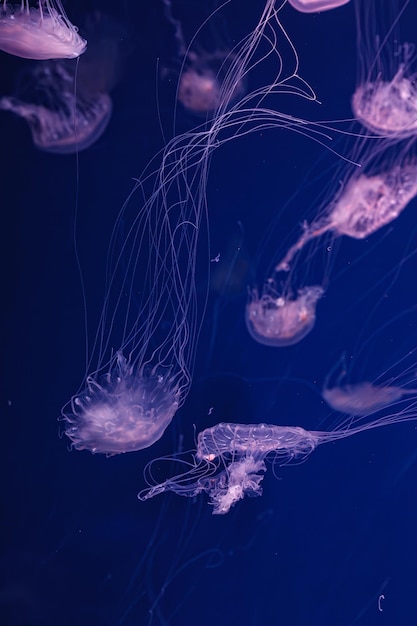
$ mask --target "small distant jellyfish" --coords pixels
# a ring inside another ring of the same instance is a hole
[[[246,324],[251,337],[261,344],[277,347],[284,347],[293,345],[299,342],[309,334],[314,326],[316,318],[316,306],[324,291],[321,286],[310,286],[299,289],[296,295],[278,294],[268,282],[260,297],[256,288],[250,292],[250,299],[246,307]]]
[[[288,0],[289,4],[299,11],[305,13],[327,11],[347,4],[351,0]]]
[[[305,224],[303,228],[304,232],[296,243],[290,247],[286,254],[276,267],[276,271],[288,271],[295,256],[308,242],[319,237],[328,232],[332,232],[336,236],[345,235],[355,239],[362,239],[366,238],[397,218],[410,202],[417,194],[417,164],[413,157],[407,158],[402,155],[394,160],[394,164],[382,165],[380,171],[369,174],[355,171],[344,187],[333,202],[329,203],[326,215],[319,217],[309,225]],[[372,154],[368,159],[372,165]]]
[[[411,385],[415,380],[415,368],[414,364],[399,375],[393,375],[394,369],[385,372],[372,382],[366,381],[351,383],[347,381],[347,369],[344,354],[341,360],[342,369],[333,384],[331,380],[335,366],[326,377],[322,391],[322,397],[333,410],[353,416],[366,416],[395,405],[399,406],[400,402],[406,401],[407,396],[417,396],[417,388]],[[413,355],[414,351],[410,351],[407,355],[407,359]],[[367,350],[366,342],[361,351]],[[398,363],[404,363],[404,357]]]
[[[376,385],[369,382],[365,381],[355,384],[348,384],[338,387],[324,388],[322,392],[322,397],[333,410],[343,413],[356,416],[366,416],[392,405],[409,395],[416,395],[417,389],[404,389],[400,387],[385,385]]]
[[[99,139],[107,127],[112,113],[112,100],[108,92],[118,81],[121,71],[120,65],[123,58],[119,42],[122,27],[103,14],[98,12],[87,18],[85,30],[89,37],[90,46],[77,65],[73,61],[63,60],[44,61],[29,67],[20,82],[23,88],[17,90],[16,96],[5,96],[0,99],[0,109],[11,112],[25,119],[29,126],[35,146],[42,150],[57,154],[69,154],[87,149]]]
[[[190,49],[186,44],[180,20],[173,16],[171,0],[163,0],[166,18],[174,29],[174,36],[177,49],[177,64],[180,65],[177,93],[177,99],[185,109],[194,115],[204,117],[214,113],[223,105],[225,101],[231,102],[243,96],[245,92],[245,81],[241,79],[234,80],[233,66],[238,60],[229,47],[223,43],[216,43],[214,49],[210,51],[199,50],[194,40]],[[218,28],[213,27],[213,31],[218,39]],[[170,71],[165,70],[164,74],[170,75]],[[210,26],[210,17],[208,22]]]
[[[23,0],[19,3],[13,4],[7,0],[3,0],[0,9],[0,50],[22,58],[38,60],[61,59],[72,59],[80,56],[86,49],[87,43],[78,33],[78,29],[68,20],[60,0],[40,0],[36,8],[29,5],[31,0]]]
[[[357,86],[352,98],[352,109],[355,116],[362,125],[372,133],[397,140],[403,139],[417,135],[417,90],[415,82],[416,74],[416,57],[414,43],[402,43],[398,31],[398,14],[390,13],[389,6],[383,3],[370,1],[355,3],[357,18],[358,57],[359,65]],[[378,25],[385,23],[388,15],[390,15],[390,22],[386,27],[387,32],[378,32]],[[403,13],[408,3],[405,3],[400,13]]]

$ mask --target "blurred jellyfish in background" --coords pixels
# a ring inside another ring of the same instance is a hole
[[[213,15],[208,15],[197,33],[194,32],[190,42],[186,42],[183,27],[179,18],[175,17],[175,3],[170,0],[162,0],[165,17],[173,30],[176,53],[176,59],[171,68],[166,67],[162,69],[162,78],[166,80],[173,77],[178,81],[177,92],[178,102],[190,113],[199,117],[208,117],[217,110],[225,96],[224,91],[227,87],[231,77],[231,67],[239,61],[232,49],[233,45],[226,33],[224,18],[214,10]],[[245,95],[245,80],[239,77],[236,83],[228,86],[232,90],[227,96],[230,101],[234,101]],[[207,44],[200,43],[200,39],[209,40]],[[191,4],[188,9],[194,9]]]
[[[415,83],[416,73],[416,62],[415,43],[402,41],[399,31],[399,22],[406,10],[408,2],[404,2],[400,7],[397,2],[389,3],[370,1],[370,2],[355,2],[357,29],[357,55],[358,71],[357,86],[352,98],[352,110],[358,121],[372,133],[394,140],[399,140],[417,136],[417,91]]]
[[[346,363],[333,384],[330,377],[333,371],[326,378],[322,392],[322,397],[333,410],[355,416],[365,416],[397,403],[404,398],[410,395],[416,397],[417,393],[417,387],[405,387],[403,382],[395,379],[384,382],[382,377],[372,382],[366,381],[351,383],[346,380],[347,374]],[[404,372],[401,377],[411,379],[411,384],[417,382],[415,364],[412,372]],[[406,381],[410,384],[410,380]]]
[[[40,0],[36,4],[30,0],[24,0],[14,3],[4,0],[1,5],[0,12],[0,50],[19,57],[36,60],[61,59],[65,58],[70,59],[78,57],[85,52],[87,43],[78,33],[78,28],[72,24],[66,15],[61,0]]]
[[[0,109],[13,112],[27,121],[35,144],[39,149],[56,154],[69,154],[87,149],[101,137],[110,121],[112,110],[112,100],[109,94],[122,77],[124,64],[132,48],[127,26],[106,14],[97,11],[87,16],[83,30],[90,41],[87,52],[80,58],[79,62],[66,60],[53,60],[36,63],[25,68],[21,73],[15,95],[1,97],[0,102]]]

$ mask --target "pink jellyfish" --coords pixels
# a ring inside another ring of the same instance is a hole
[[[307,459],[319,445],[337,441],[372,429],[417,419],[415,402],[410,404],[410,409],[396,414],[389,414],[373,421],[362,417],[349,417],[332,430],[326,431],[309,431],[300,427],[265,424],[250,424],[220,423],[199,433],[197,439],[197,448],[190,460],[184,461],[176,455],[166,458],[171,468],[177,461],[183,471],[160,483],[155,482],[152,471],[153,464],[157,462],[160,467],[162,459],[150,463],[145,469],[145,479],[149,487],[139,493],[139,500],[146,500],[164,492],[171,491],[179,495],[191,497],[203,492],[208,493],[214,514],[226,514],[235,503],[247,496],[262,496],[261,482],[267,469],[266,460],[271,460],[274,468],[294,462],[299,463]]]
[[[177,61],[179,78],[177,92],[177,99],[186,110],[197,116],[206,116],[215,112],[224,101],[226,97],[230,101],[237,100],[245,94],[245,81],[241,79],[233,80],[233,68],[238,61],[237,56],[231,50],[231,46],[226,43],[217,42],[212,50],[205,50],[198,45],[194,39],[191,45],[187,46],[180,20],[174,17],[171,0],[162,0],[166,18],[174,30],[174,37],[177,50]],[[211,28],[212,39],[219,39],[220,25],[212,25],[212,21],[216,16],[212,14],[207,21],[207,29]],[[164,69],[163,76],[170,76],[172,71]],[[228,92],[227,97],[224,91]]]
[[[354,377],[356,381],[352,382],[352,367],[348,366],[345,352],[326,377],[322,388],[322,397],[333,410],[353,416],[366,416],[390,407],[391,411],[394,406],[399,413],[407,403],[410,396],[416,398],[417,394],[417,372],[415,360],[416,349],[409,350],[395,361],[393,355],[392,340],[394,323],[400,324],[401,328],[408,327],[407,318],[411,316],[410,328],[415,324],[416,308],[412,306],[411,310],[405,310],[400,312],[381,329],[371,334],[367,333],[367,328],[363,328],[357,343],[359,348],[355,347],[352,353],[355,357],[355,362],[359,362],[363,368],[368,361],[378,364],[379,370],[377,375],[369,376],[369,373],[357,372]],[[390,364],[388,368],[382,368],[382,357],[387,352],[390,357]],[[381,333],[385,328],[388,332],[386,338]],[[332,381],[334,372],[337,377]],[[363,342],[362,337],[367,337]],[[373,353],[378,349],[378,354]],[[377,335],[377,341],[374,340]]]
[[[112,100],[108,92],[117,84],[122,72],[123,62],[128,51],[126,46],[121,47],[121,42],[126,40],[126,26],[98,11],[87,17],[84,29],[88,36],[90,44],[88,50],[81,58],[77,65],[72,60],[51,60],[35,64],[28,69],[24,78],[19,81],[24,87],[14,96],[7,96],[0,98],[0,110],[10,111],[26,120],[29,126],[34,143],[39,149],[56,154],[68,154],[87,149],[99,139],[106,129],[111,117],[112,109]]]
[[[362,167],[348,166],[351,172],[346,181],[333,198],[328,200],[327,205],[319,216],[310,224],[303,223],[303,232],[296,243],[291,246],[276,267],[276,272],[289,271],[293,259],[309,242],[330,232],[336,237],[344,235],[356,239],[365,239],[397,218],[417,194],[417,164],[413,151],[406,146],[398,150],[394,148],[390,149],[390,143],[381,141],[376,147],[365,144],[366,155],[360,160]]]
[[[273,283],[267,281],[261,296],[256,289],[250,291],[249,301],[246,307],[246,324],[249,332],[253,339],[265,345],[280,347],[290,346],[299,342],[309,334],[314,326],[316,318],[316,304],[325,291],[322,287],[317,285],[300,288],[295,294],[287,293],[279,293]]]
[[[404,3],[402,9],[394,15],[387,4],[371,1],[364,3],[356,2],[359,71],[357,87],[352,98],[352,109],[355,116],[363,126],[373,133],[397,140],[415,136],[417,132],[417,91],[415,82],[416,74],[416,62],[415,47],[413,43],[401,43],[401,39],[397,28],[400,16],[405,12],[408,2]],[[389,15],[389,21],[384,32],[375,31],[375,25],[385,24]]]
[[[347,4],[351,0],[288,0],[289,4],[299,11],[305,13],[318,12],[330,10]]]
[[[37,60],[60,59],[65,58],[69,59],[78,57],[86,50],[87,42],[78,33],[78,29],[68,20],[60,0],[40,0],[37,8],[30,6],[30,0],[21,0],[19,4],[12,4],[7,0],[2,1],[0,11],[0,50],[24,58]]]

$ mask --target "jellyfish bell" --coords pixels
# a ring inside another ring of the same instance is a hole
[[[413,137],[417,134],[417,92],[415,84],[417,66],[416,61],[415,44],[404,41],[399,32],[399,18],[403,27],[407,23],[405,19],[408,2],[396,2],[385,4],[372,1],[365,3],[355,3],[357,24],[358,70],[357,86],[352,98],[352,110],[359,122],[369,131],[377,135],[397,140]]]
[[[229,104],[240,99],[246,93],[246,82],[244,78],[236,75],[236,67],[239,63],[239,56],[232,51],[233,46],[225,28],[225,22],[217,12],[218,6],[211,14],[204,16],[202,25],[187,43],[181,19],[175,16],[171,0],[163,0],[165,18],[173,30],[176,53],[176,58],[170,67],[163,67],[161,74],[162,78],[177,79],[177,100],[188,113],[198,117],[207,117],[215,113],[225,102]]]
[[[225,85],[227,85],[228,73],[234,59],[229,53],[215,52],[211,54],[189,52],[179,80],[177,95],[178,100],[185,109],[197,116],[206,116],[215,112],[223,102]],[[232,89],[227,98],[230,102],[237,100],[245,94],[245,86],[243,81],[239,81]]]
[[[313,329],[316,318],[316,306],[324,291],[322,287],[317,285],[300,288],[295,295],[289,294],[280,294],[276,291],[274,286],[267,282],[260,297],[257,289],[251,290],[246,310],[246,325],[251,337],[261,344],[276,347],[285,347],[293,345],[305,338]]]
[[[407,142],[399,146],[383,140],[375,144],[360,139],[358,146],[354,147],[354,161],[362,164],[360,168],[350,164],[345,164],[344,183],[333,190],[333,197],[328,197],[316,218],[310,223],[303,224],[303,231],[296,243],[291,246],[276,266],[276,271],[289,271],[294,260],[308,243],[330,232],[336,238],[344,235],[356,239],[365,239],[396,219],[410,203],[417,194],[417,162],[413,142]]]
[[[19,57],[37,60],[60,59],[66,58],[71,59],[79,56],[86,50],[87,42],[78,33],[78,29],[68,20],[60,0],[41,0],[36,8],[30,5],[30,0],[22,0],[17,5],[5,0],[1,3],[0,14],[0,50]]]
[[[401,387],[389,386],[379,386],[365,381],[355,384],[348,384],[340,387],[324,388],[322,392],[322,397],[333,410],[350,415],[365,416],[385,408],[396,403],[407,395],[416,395],[417,389],[402,389]]]
[[[25,89],[21,96],[5,96],[0,99],[0,110],[12,112],[22,118],[28,123],[35,146],[42,150],[57,154],[69,154],[87,149],[98,140],[105,130],[111,117],[112,109],[112,99],[107,93],[83,93],[80,89],[77,93],[75,86],[75,67],[71,62],[59,61],[46,61],[30,68]]]
[[[288,0],[289,4],[294,8],[301,12],[308,13],[314,12],[318,12],[330,10],[347,4],[351,0]]]
[[[127,361],[122,354],[118,353],[110,370],[101,381],[92,376],[88,376],[86,388],[83,392],[72,399],[72,413],[68,417],[66,434],[71,440],[75,449],[103,453],[110,456],[123,452],[137,451],[151,445],[160,438],[171,421],[178,408],[180,397],[180,391],[175,379],[170,375],[170,369],[145,367],[141,372],[136,370]]]

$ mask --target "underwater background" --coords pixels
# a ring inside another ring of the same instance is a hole
[[[214,516],[205,496],[187,499],[169,493],[141,503],[136,494],[145,487],[143,469],[150,460],[194,447],[195,433],[220,422],[267,423],[327,430],[338,420],[319,396],[324,382],[344,352],[349,357],[352,379],[375,381],[417,345],[417,242],[416,199],[394,223],[364,240],[336,240],[326,295],[318,304],[316,327],[301,343],[287,348],[273,348],[255,343],[246,330],[244,314],[249,285],[260,282],[268,255],[278,257],[298,237],[301,222],[314,216],[325,185],[339,188],[345,138],[334,133],[333,150],[302,134],[280,128],[258,132],[229,142],[213,154],[207,192],[212,258],[209,302],[201,333],[190,395],[161,440],[149,449],[109,458],[71,450],[57,420],[62,408],[80,384],[85,372],[85,317],[80,275],[75,254],[74,230],[92,327],[99,314],[103,296],[107,247],[116,217],[142,170],[174,132],[189,130],[199,121],[175,103],[175,81],[160,82],[161,66],[178,65],[172,31],[158,0],[119,3],[72,0],[64,6],[75,23],[88,11],[99,9],[129,24],[132,46],[113,96],[114,110],[108,129],[94,145],[77,155],[55,155],[35,149],[26,123],[17,117],[1,112],[2,297],[1,454],[2,495],[0,581],[0,623],[6,626],[87,626],[268,624],[291,626],[415,625],[417,621],[417,504],[417,424],[413,422],[376,429],[318,448],[304,463],[267,470],[261,498],[244,498],[226,516]],[[299,74],[312,86],[321,105],[283,94],[273,101],[286,113],[316,121],[351,119],[350,100],[357,81],[356,23],[352,3],[330,12],[307,15],[285,5],[279,16],[300,58]],[[264,2],[232,2],[225,5],[213,31],[206,34],[203,49],[213,36],[234,43],[255,27]],[[173,9],[189,38],[218,5],[209,0],[173,0]],[[18,74],[28,62],[1,54],[1,95],[12,92]],[[412,0],[402,25],[406,42],[415,35],[417,3]],[[268,63],[254,69],[247,88],[268,82]],[[411,375],[402,383],[413,387]]]

